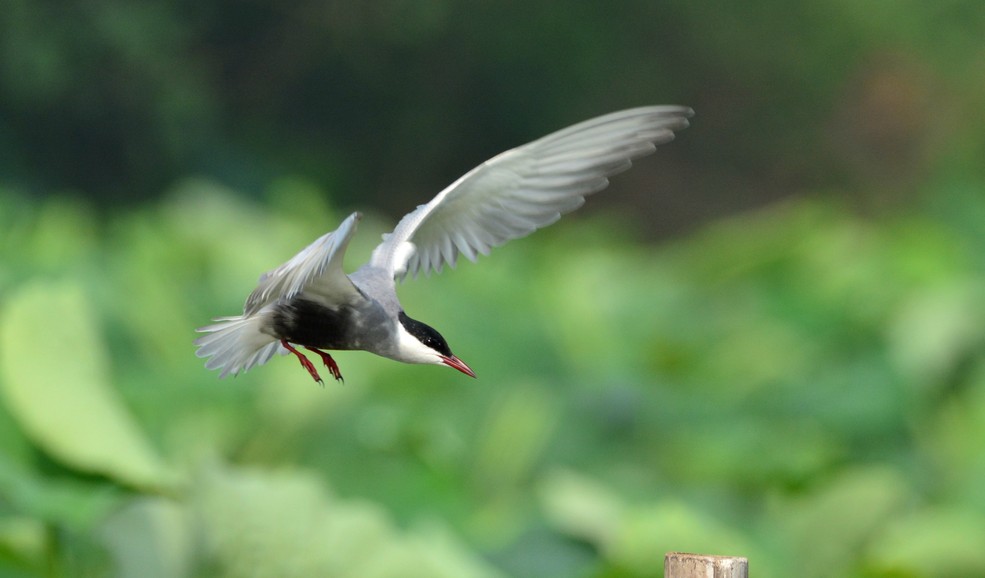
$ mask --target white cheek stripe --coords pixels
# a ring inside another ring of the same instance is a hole
[[[404,328],[402,324],[397,323],[397,348],[395,358],[406,363],[433,364],[442,364],[441,356],[435,351],[426,346],[413,336]]]

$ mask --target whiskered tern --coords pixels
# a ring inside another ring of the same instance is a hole
[[[337,230],[323,235],[282,265],[262,275],[246,301],[242,315],[214,319],[214,323],[196,330],[205,334],[196,340],[198,357],[207,358],[206,368],[221,370],[220,377],[239,374],[270,360],[275,353],[293,353],[315,381],[323,383],[316,368],[299,347],[317,354],[336,380],[343,380],[338,365],[326,350],[363,350],[401,362],[446,365],[474,378],[473,369],[452,353],[445,339],[433,328],[406,315],[397,297],[396,282],[409,274],[440,272],[445,264],[454,267],[459,253],[472,260],[498,246],[551,224],[582,205],[586,196],[606,188],[610,176],[630,168],[632,160],[654,152],[655,146],[672,140],[675,131],[685,129],[693,110],[679,106],[650,106],[619,111],[584,121],[498,155],[465,174],[425,204],[405,216],[372,253],[370,261],[348,276],[343,270],[343,256],[362,216],[357,211],[344,220]]]

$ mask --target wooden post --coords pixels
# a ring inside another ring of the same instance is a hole
[[[742,557],[716,556],[672,552],[665,554],[664,578],[748,578],[748,560]]]

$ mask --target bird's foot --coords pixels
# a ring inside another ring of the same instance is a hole
[[[286,341],[283,338],[280,343],[289,351],[298,357],[301,364],[318,384],[325,385],[313,364],[305,356]]]
[[[324,365],[328,368],[330,372],[336,380],[344,383],[344,380],[340,372],[340,370],[337,364],[329,354],[316,348],[309,347],[305,346],[305,348],[319,355],[323,361]]]

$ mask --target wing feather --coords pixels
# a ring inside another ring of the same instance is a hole
[[[585,197],[606,188],[609,177],[630,168],[633,160],[653,152],[657,145],[673,140],[675,131],[687,128],[692,109],[678,106],[651,106],[625,110],[594,118],[558,131],[532,142],[505,152],[480,165],[453,183],[430,201],[404,217],[373,253],[371,264],[388,270],[397,277],[441,271],[444,265],[454,266],[460,254],[472,261],[495,247],[549,225],[582,205]],[[411,242],[417,249],[412,252],[396,250],[403,242]]]
[[[325,234],[306,247],[284,264],[262,275],[259,280],[258,285],[248,298],[244,307],[244,316],[251,315],[273,301],[284,298],[289,299],[305,291],[343,299],[354,299],[362,296],[342,270],[345,251],[362,215],[358,212],[350,215],[335,231]]]

